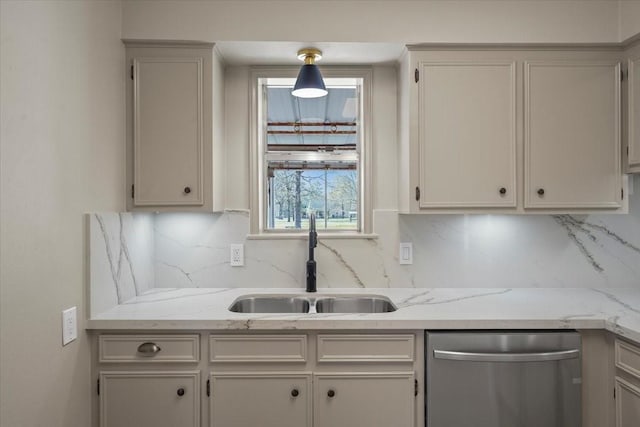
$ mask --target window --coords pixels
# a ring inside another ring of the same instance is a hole
[[[361,234],[370,231],[369,216],[366,212],[369,205],[367,178],[368,134],[369,70],[323,70],[328,96],[310,99],[297,98],[291,95],[297,69],[290,72],[271,70],[255,71],[253,124],[255,131],[252,152],[254,175],[252,179],[253,196],[252,217],[252,232],[265,233],[297,233],[308,230],[309,214],[315,213],[317,232]]]

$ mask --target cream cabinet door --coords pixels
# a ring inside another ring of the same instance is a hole
[[[414,412],[415,399],[414,392],[414,372],[401,372],[399,373],[364,373],[342,374],[314,374],[314,427],[351,427],[356,426],[379,427],[415,427]]]
[[[133,87],[134,193],[134,206],[203,205],[203,57],[140,57],[133,59]]]
[[[420,189],[419,208],[508,207],[516,207],[516,63],[511,61],[435,62],[418,62],[419,74],[419,102],[418,111],[419,128],[420,172],[419,185]]]
[[[640,426],[640,388],[616,376],[615,384],[616,406],[616,427],[636,427]]]
[[[100,372],[100,427],[200,427],[200,378],[199,371],[187,372]]]
[[[640,172],[640,56],[628,59],[628,138],[628,161],[630,169],[636,172]]]
[[[311,427],[312,418],[311,397],[311,375],[307,373],[265,372],[245,373],[217,373],[211,375],[210,422],[210,427],[246,427],[250,426],[269,427]]]
[[[620,98],[620,65],[616,62],[593,61],[589,62],[565,62],[541,61],[537,62],[525,62],[525,208],[618,208],[621,204]]]

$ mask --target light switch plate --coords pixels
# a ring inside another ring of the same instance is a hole
[[[399,263],[402,265],[408,265],[413,264],[412,242],[404,242],[399,244]]]
[[[63,311],[62,312],[62,342],[63,346],[68,344],[76,339],[77,339],[77,312],[76,307],[72,307]]]

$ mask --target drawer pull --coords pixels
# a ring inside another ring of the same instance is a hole
[[[299,394],[299,390],[297,389],[293,389],[291,392],[291,396],[293,397],[297,397]]]
[[[184,396],[185,392],[185,389],[183,388],[179,388],[177,391],[177,395],[181,397]]]
[[[329,398],[333,398],[336,394],[335,390],[331,389],[329,391],[328,389],[327,395]]]
[[[137,350],[138,352],[139,353],[145,356],[153,356],[162,350],[159,346],[152,342],[145,342],[140,345]]]

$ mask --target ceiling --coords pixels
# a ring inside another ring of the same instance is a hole
[[[324,53],[320,65],[357,65],[395,63],[403,53],[404,45],[395,43],[366,43],[344,42],[276,42],[258,41],[256,42],[216,42],[216,48],[227,65],[297,65],[302,63],[297,58],[297,51],[303,48],[310,47],[318,48]]]

